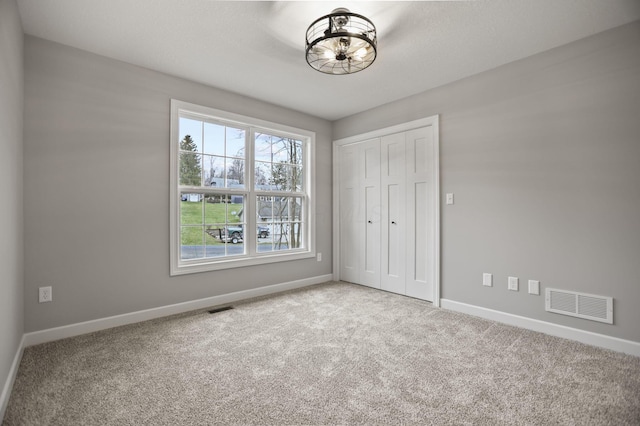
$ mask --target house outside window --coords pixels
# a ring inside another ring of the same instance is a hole
[[[175,275],[313,257],[315,253],[314,240],[313,167],[314,133],[308,131],[183,102],[171,100],[171,274]]]

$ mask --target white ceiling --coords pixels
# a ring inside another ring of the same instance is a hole
[[[25,33],[82,49],[102,55],[252,97],[330,120],[334,120],[430,89],[635,20],[640,19],[640,0],[514,0],[383,2],[319,1],[297,2],[227,2],[200,0],[17,0]],[[370,69],[351,75],[336,76],[319,73],[307,65],[304,56],[305,33],[309,23],[338,7],[346,7],[371,19],[378,29],[378,57]]]

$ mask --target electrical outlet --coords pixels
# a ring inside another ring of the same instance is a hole
[[[483,273],[483,286],[487,286],[492,287],[492,274],[488,273]]]
[[[508,277],[508,290],[517,291],[518,291],[518,278],[516,277]]]
[[[540,295],[540,288],[539,281],[535,280],[529,280],[528,283],[528,293],[531,294],[536,295]]]
[[[40,287],[39,290],[39,303],[51,302],[52,300],[52,289],[51,285],[46,287]]]
[[[318,252],[317,255],[317,261],[320,262],[322,261],[322,253]]]

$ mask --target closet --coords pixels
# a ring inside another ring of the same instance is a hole
[[[338,243],[335,261],[339,279],[413,297],[436,302],[439,297],[438,168],[438,148],[437,117],[419,121],[422,127],[388,133],[399,128],[378,131],[375,135],[363,135],[335,142],[334,199],[337,203],[334,219],[338,222],[334,228]]]

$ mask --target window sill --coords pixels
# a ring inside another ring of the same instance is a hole
[[[190,262],[186,261],[171,265],[171,271],[170,275],[173,276],[221,270],[251,266],[275,263],[312,258],[315,257],[315,252],[308,250],[285,253],[271,254],[264,254],[249,258],[248,257],[234,258],[226,258],[222,260],[216,259],[198,259]]]

